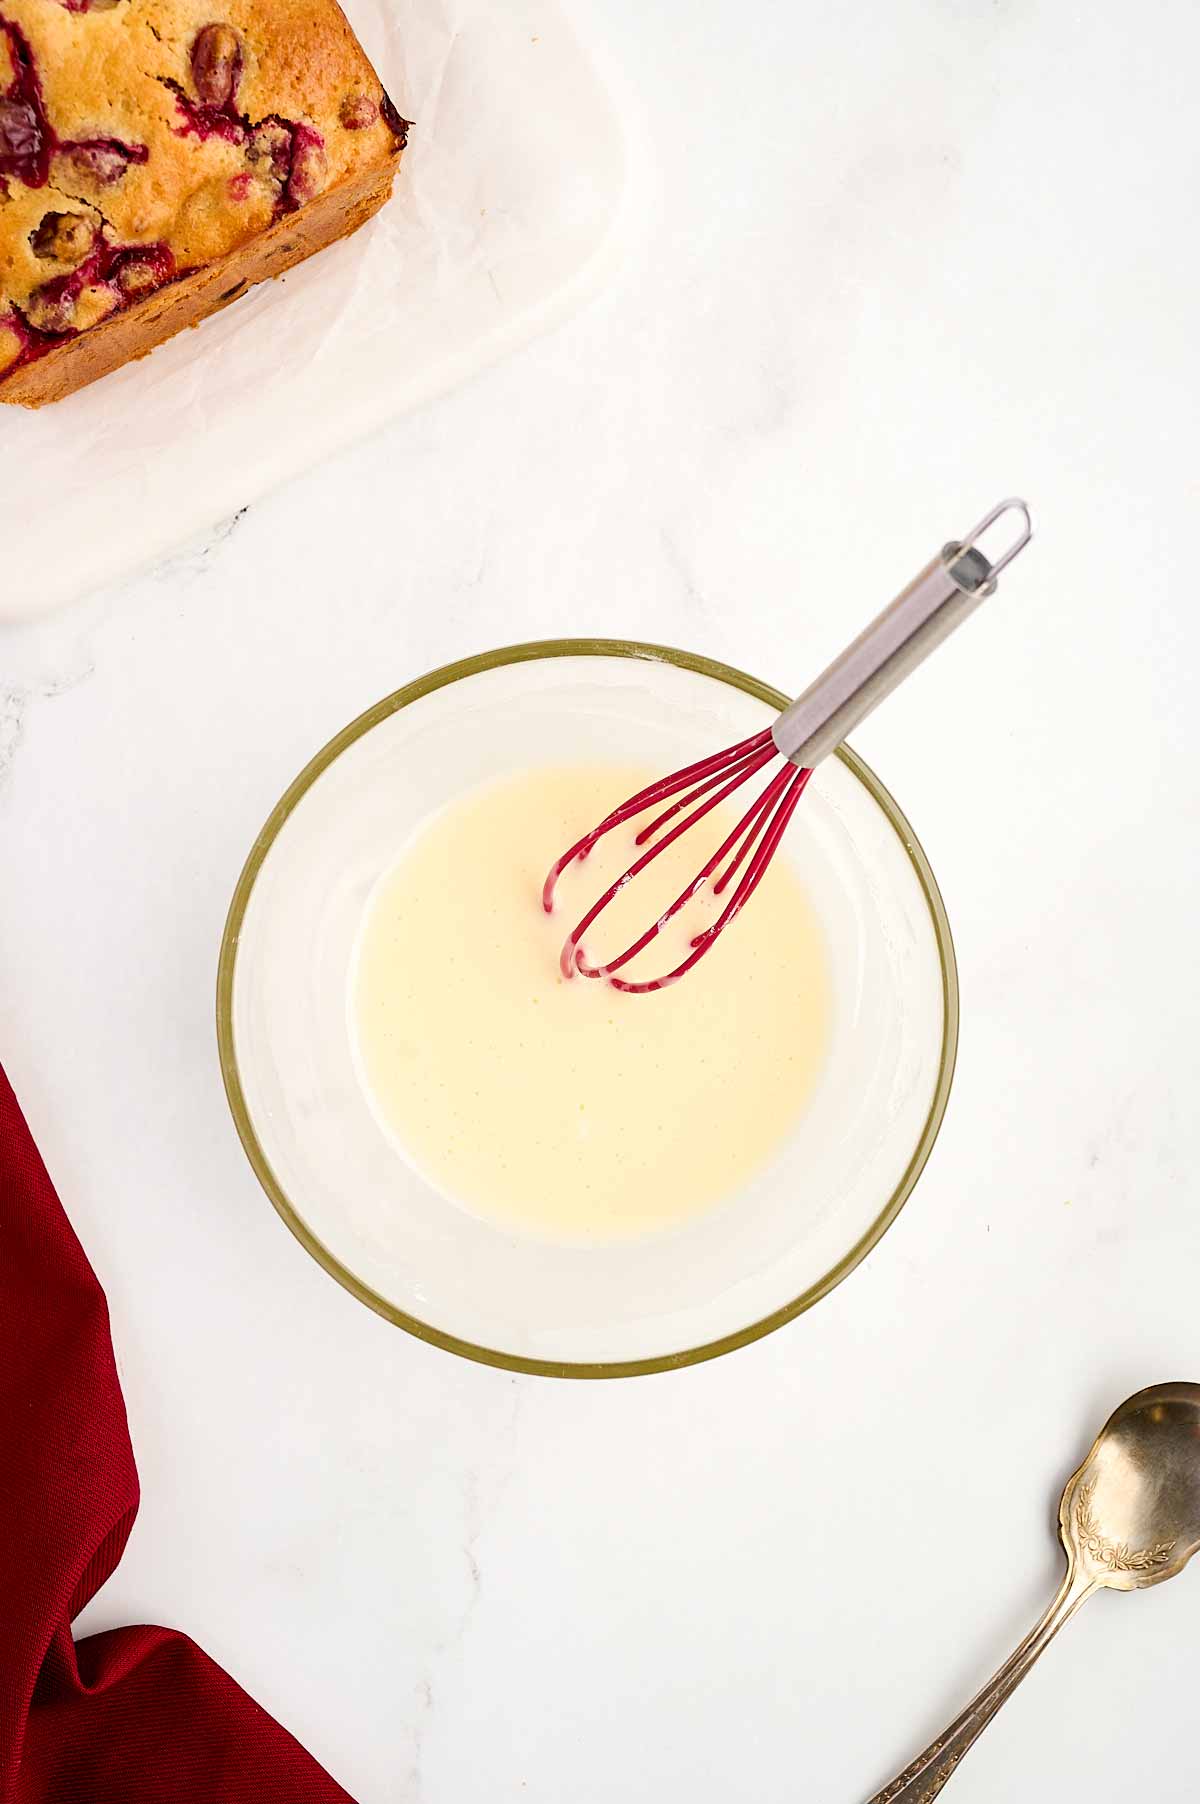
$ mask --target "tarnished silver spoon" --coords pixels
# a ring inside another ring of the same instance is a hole
[[[1100,1587],[1131,1591],[1162,1582],[1180,1572],[1200,1545],[1200,1385],[1178,1381],[1146,1388],[1120,1405],[1107,1422],[1084,1461],[1066,1485],[1059,1508],[1060,1533],[1066,1556],[1066,1575],[1046,1613],[1003,1666],[946,1729],[904,1771],[872,1797],[868,1804],[931,1804],[974,1742],[1065,1622]]]

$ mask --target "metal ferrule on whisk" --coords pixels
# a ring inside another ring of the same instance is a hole
[[[1033,530],[1027,505],[1014,497],[1000,503],[961,541],[948,544],[876,618],[778,718],[770,729],[777,750],[794,765],[811,768],[833,752],[862,720],[995,590],[998,575],[1028,542]],[[977,541],[1008,512],[1017,512],[1025,522],[1019,535],[993,563],[978,547]]]

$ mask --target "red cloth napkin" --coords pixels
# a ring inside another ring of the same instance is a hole
[[[184,1635],[158,1627],[126,1627],[74,1642],[70,1622],[111,1574],[122,1554],[139,1505],[138,1481],[113,1354],[105,1298],[56,1196],[4,1073],[0,1068],[0,1804],[278,1804],[351,1804],[348,1795],[271,1717]]]

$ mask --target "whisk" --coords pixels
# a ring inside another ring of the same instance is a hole
[[[610,813],[560,857],[548,872],[541,897],[547,915],[553,912],[557,882],[568,865],[586,858],[601,838],[641,814],[669,804],[636,834],[635,846],[648,848],[601,894],[568,935],[561,953],[562,975],[607,979],[614,988],[632,994],[652,993],[678,981],[705,956],[748,901],[765,874],[814,769],[957,626],[995,589],[997,577],[1029,542],[1033,527],[1026,502],[1012,497],[997,504],[962,541],[949,542],[907,587],[768,728],[647,786]],[[743,816],[664,913],[617,956],[602,963],[590,962],[581,940],[612,900],[666,849],[746,783],[780,759],[784,761]],[[715,897],[733,889],[721,914],[689,942],[687,955],[673,970],[653,979],[634,980],[618,975],[707,884]],[[1006,513],[1021,516],[1020,532],[993,562],[977,543]]]

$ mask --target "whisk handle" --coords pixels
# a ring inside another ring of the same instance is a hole
[[[962,541],[950,542],[777,720],[771,730],[777,749],[794,764],[809,768],[820,762],[996,588],[996,577],[1031,539],[1032,525],[1027,504],[1017,498],[1000,502]],[[1014,511],[1023,517],[1021,533],[993,563],[978,547],[977,541],[1002,515]]]

